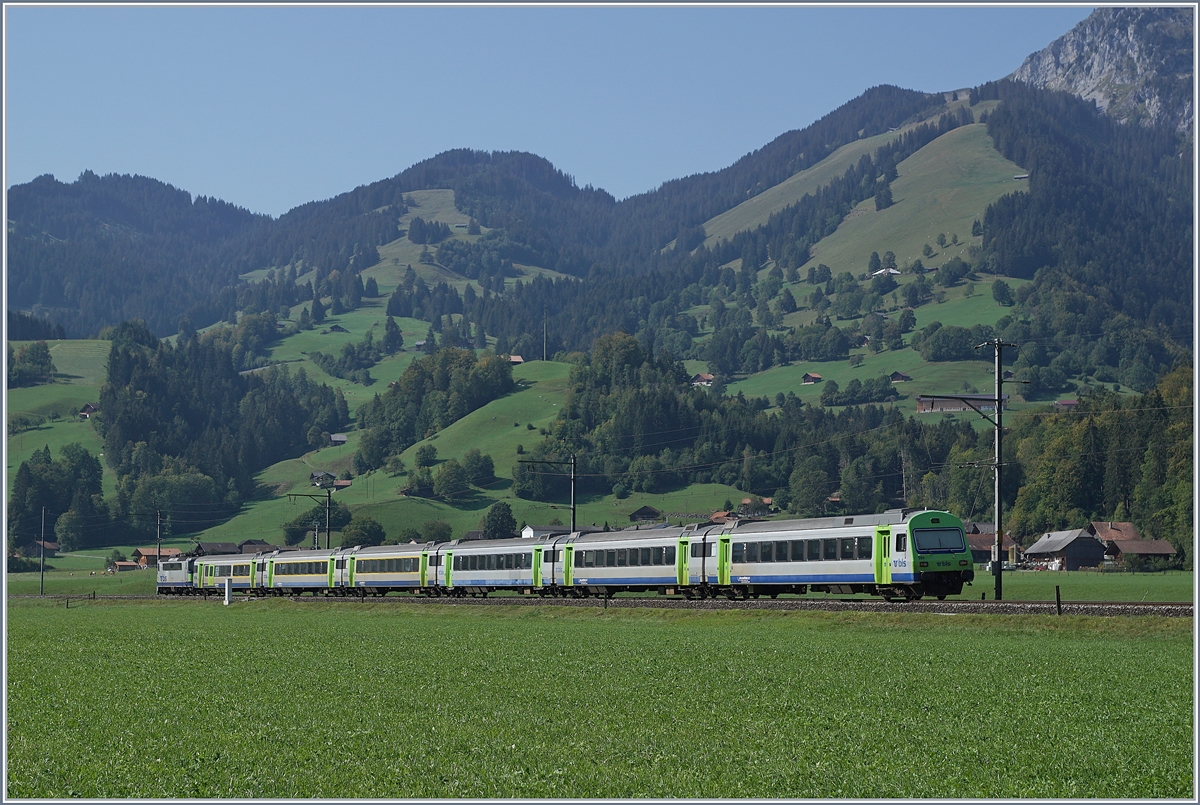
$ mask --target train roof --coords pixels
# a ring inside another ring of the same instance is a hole
[[[355,548],[351,553],[356,557],[364,557],[402,555],[406,556],[417,555],[433,547],[432,543],[410,543],[401,544],[359,547]]]
[[[913,515],[934,510],[916,509],[893,509],[882,513],[786,520],[740,522],[732,529],[731,534],[742,534],[762,532],[792,531],[890,525],[902,524]]]

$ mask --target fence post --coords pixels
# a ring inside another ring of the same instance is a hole
[[[232,577],[227,577],[225,581],[225,586],[224,605],[230,605],[232,598]]]

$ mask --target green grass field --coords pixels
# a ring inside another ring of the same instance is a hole
[[[821,613],[715,612],[331,604],[264,601],[235,604],[159,603],[15,602],[8,607],[7,796],[18,798],[462,798],[688,797],[697,798],[1140,798],[1193,796],[1192,619],[888,615]],[[999,709],[991,702],[1000,688],[1006,701]]]

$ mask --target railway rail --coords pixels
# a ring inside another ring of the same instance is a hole
[[[753,600],[689,599],[668,596],[595,598],[581,599],[515,595],[498,595],[455,598],[412,595],[350,596],[305,595],[285,597],[281,600],[303,604],[321,601],[352,605],[368,602],[399,605],[440,604],[450,606],[546,606],[596,608],[662,608],[696,610],[732,610],[904,612],[932,614],[1055,615],[1193,617],[1193,602],[1095,601],[1063,601],[1060,606],[1054,601],[889,601],[855,598],[762,598]],[[166,597],[159,595],[9,595],[13,599],[36,599],[72,602],[104,600],[166,600],[204,602],[223,602],[223,595],[215,593],[207,597]],[[233,601],[240,604],[279,599],[234,594]]]

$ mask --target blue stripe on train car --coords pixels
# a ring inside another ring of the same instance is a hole
[[[672,576],[654,577],[586,577],[574,579],[574,584],[578,586],[623,585],[666,585],[675,586],[678,578]]]
[[[770,584],[804,584],[827,583],[870,583],[875,581],[873,573],[855,573],[853,574],[824,574],[782,575],[741,575],[731,574],[731,578],[735,583]]]
[[[358,579],[355,586],[368,587],[376,586],[399,587],[420,587],[419,581],[401,581],[373,580],[369,581]]]

